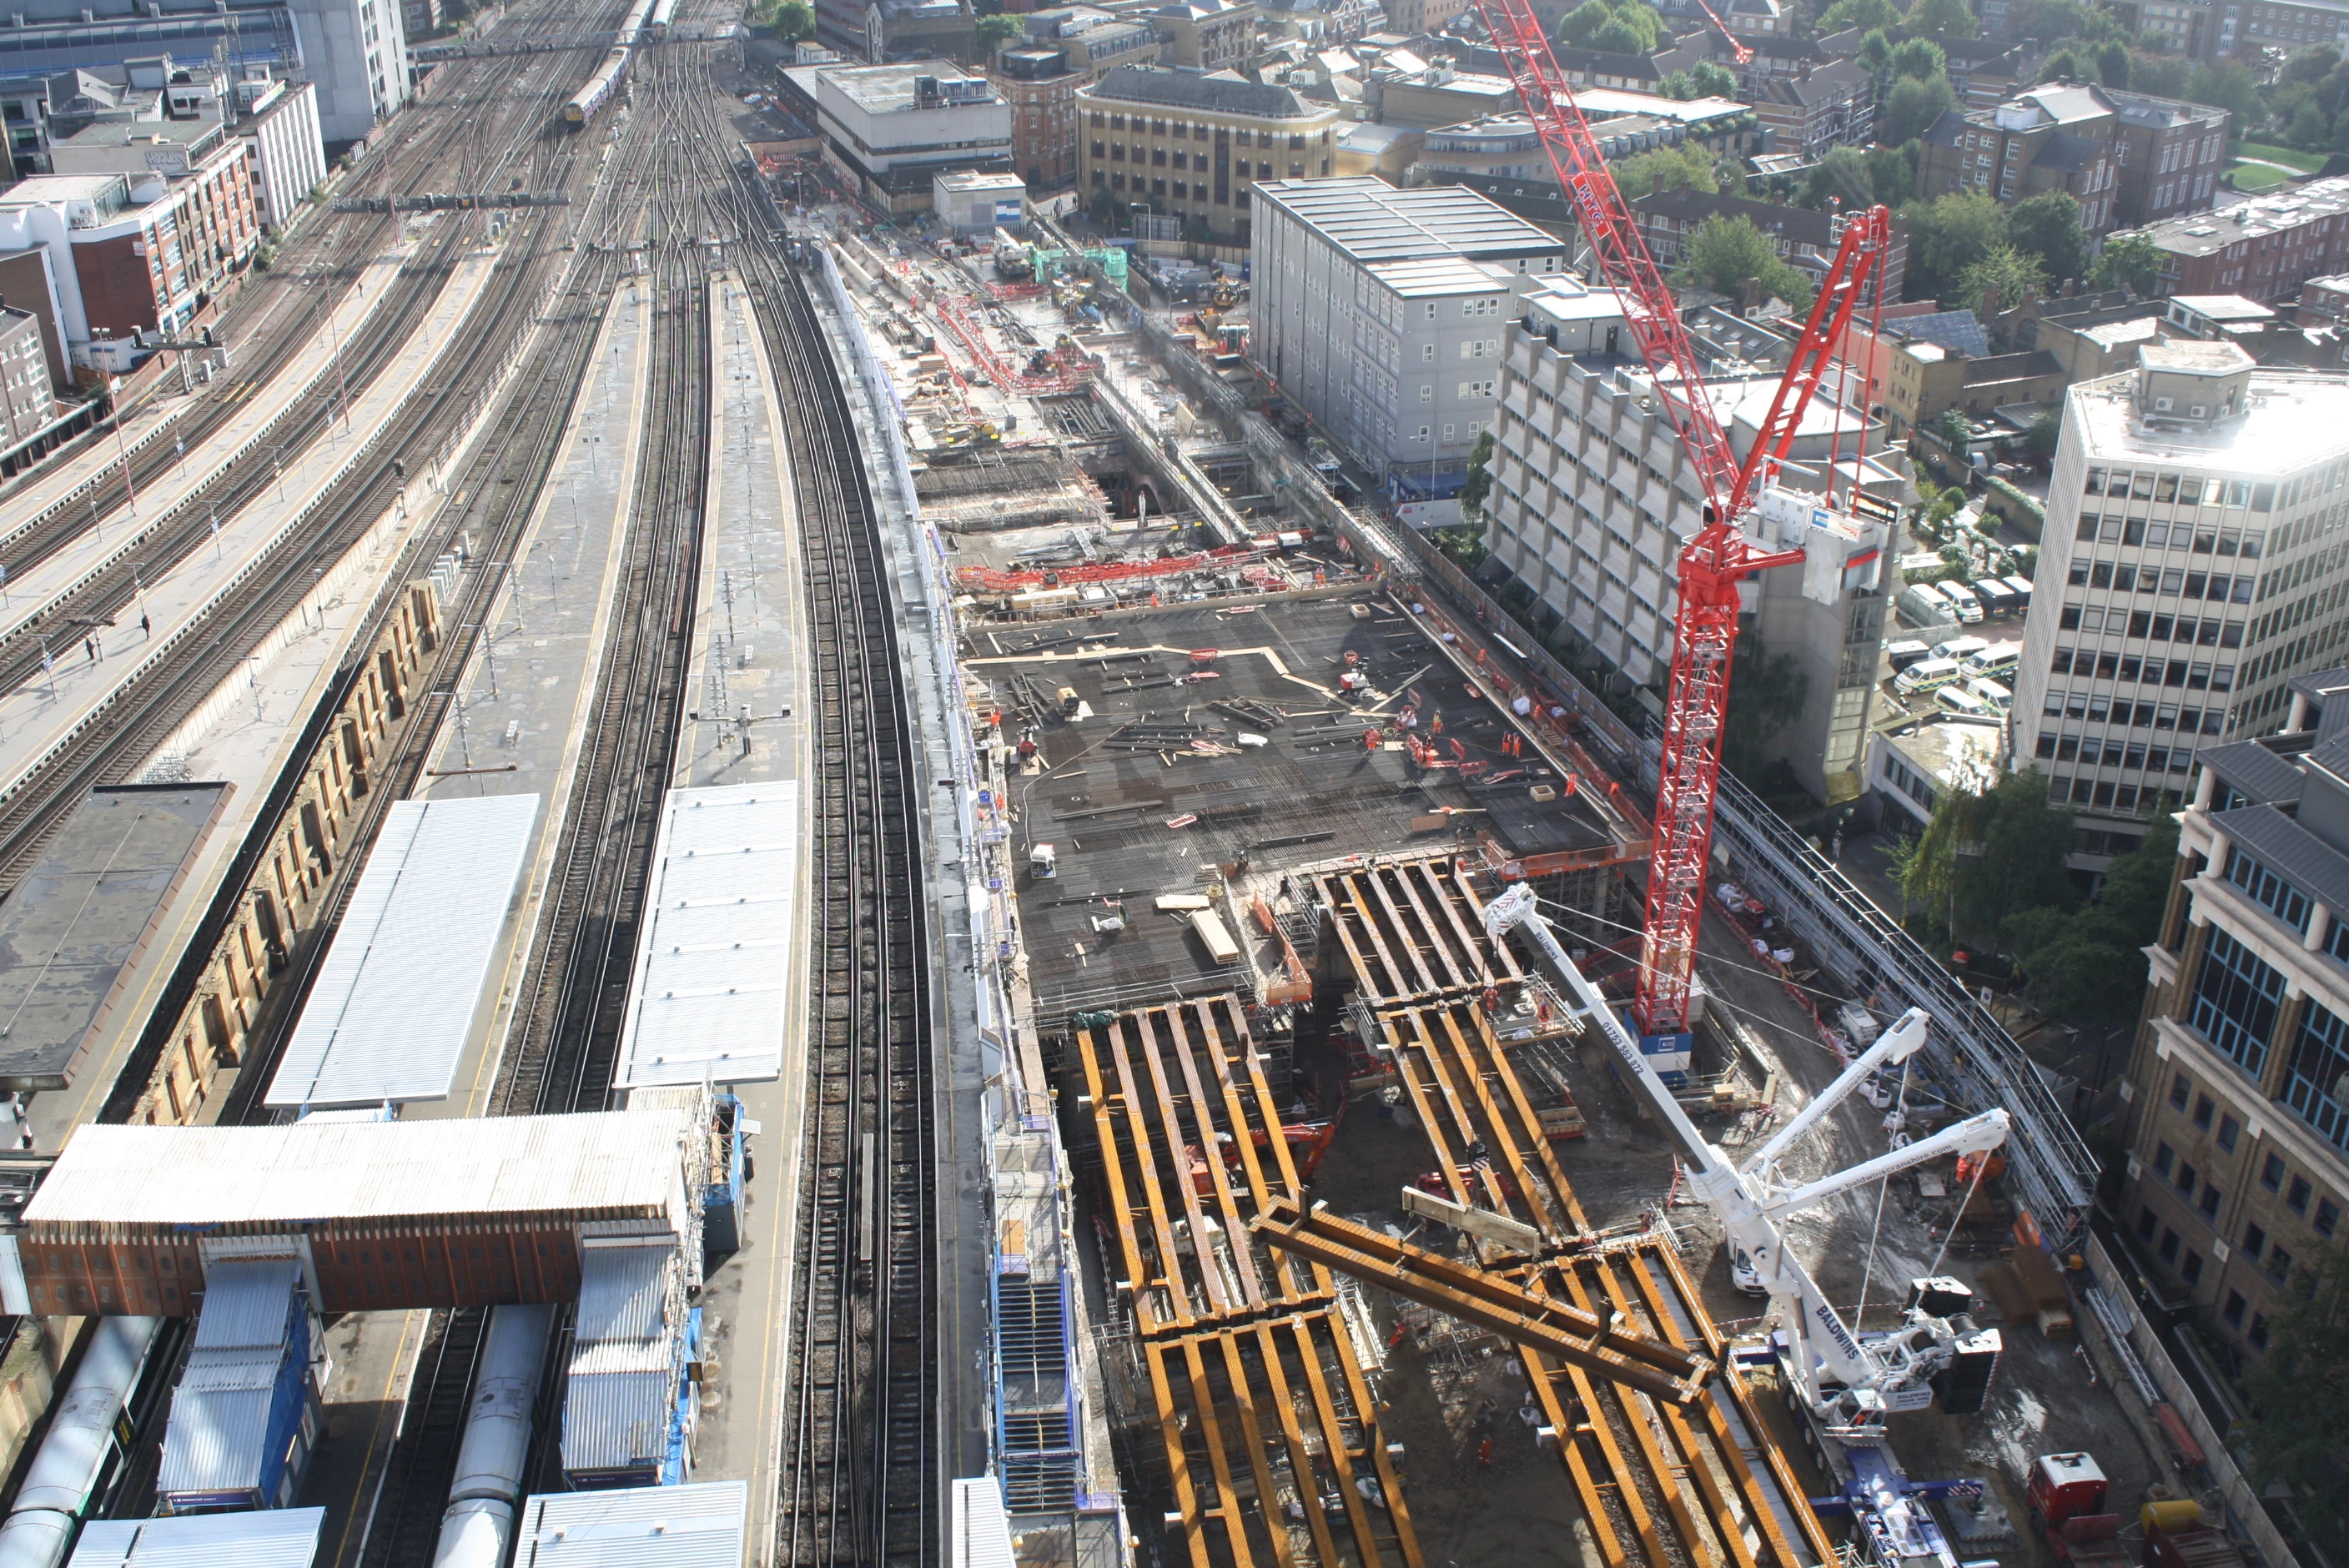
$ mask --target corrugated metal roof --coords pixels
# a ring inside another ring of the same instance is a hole
[[[995,1477],[984,1476],[952,1480],[951,1518],[952,1539],[949,1543],[948,1568],[1015,1568],[1017,1561],[1000,1485]]]
[[[157,1481],[158,1496],[229,1491],[258,1487],[264,1466],[273,1393],[269,1376],[257,1378],[258,1386],[215,1388],[191,1387],[190,1378],[202,1379],[193,1363],[173,1395]],[[242,1377],[250,1384],[260,1367],[231,1360],[214,1367],[223,1381]],[[274,1376],[274,1357],[265,1372]]]
[[[191,1352],[176,1387],[175,1393],[233,1393],[272,1387],[284,1357],[284,1350],[257,1347]]]
[[[95,1522],[85,1527],[67,1568],[312,1568],[326,1516],[324,1507],[127,1522]]]
[[[299,1264],[293,1259],[223,1259],[207,1268],[204,1291],[195,1332],[194,1346],[197,1351],[264,1348],[275,1352],[285,1346],[290,1314],[290,1299],[299,1279]]]
[[[1253,187],[1258,199],[1280,208],[1361,263],[1455,254],[1479,259],[1558,253],[1564,242],[1464,186],[1396,188],[1370,176],[1350,178],[1261,181]]]
[[[627,1245],[595,1245],[583,1248],[581,1286],[575,1317],[574,1342],[581,1345],[617,1340],[647,1342],[661,1338],[667,1331],[672,1277],[678,1265],[675,1246]]]
[[[2262,804],[2212,813],[2209,823],[2265,865],[2332,910],[2349,910],[2349,856],[2311,833],[2273,805]],[[2271,913],[2254,905],[2259,919],[2275,921]]]
[[[533,794],[429,801],[404,800],[393,805],[318,973],[264,1101],[269,1106],[350,1105],[447,1098],[471,1029],[481,992],[531,842],[540,800]]]
[[[617,1083],[631,1088],[709,1081],[720,1084],[773,1079],[780,1075],[792,966],[797,960],[793,928],[799,882],[800,793],[796,780],[672,791],[667,796],[647,907],[651,912],[637,955],[620,1054]]]
[[[2262,803],[2285,804],[2300,799],[2306,781],[2301,768],[2257,741],[2244,741],[2204,748],[2196,754],[2196,760]]]
[[[678,1388],[674,1370],[666,1366],[655,1370],[572,1373],[566,1380],[562,1441],[562,1462],[566,1472],[604,1471],[663,1461]]]
[[[310,1122],[265,1127],[87,1125],[76,1130],[25,1212],[27,1226],[75,1224],[157,1225],[316,1224],[322,1220],[552,1212],[667,1218],[683,1226],[683,1149],[690,1118],[678,1110],[639,1110],[549,1116],[338,1124]]]
[[[527,1500],[519,1522],[516,1568],[740,1568],[745,1554],[749,1484],[741,1480],[667,1487],[535,1495]]]

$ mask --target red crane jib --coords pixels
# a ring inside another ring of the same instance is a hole
[[[1218,547],[1212,550],[1161,558],[1096,562],[1042,569],[1010,569],[973,566],[957,569],[957,579],[967,591],[980,593],[1012,592],[1040,586],[1063,586],[1167,575],[1247,561],[1269,552],[1276,547],[1269,541]]]
[[[1616,292],[1628,327],[1652,377],[1657,404],[1682,443],[1705,503],[1705,523],[1680,553],[1675,645],[1665,719],[1642,960],[1633,1014],[1645,1036],[1683,1032],[1703,903],[1721,738],[1739,614],[1738,583],[1754,572],[1802,560],[1802,552],[1764,552],[1739,527],[1755,489],[1781,461],[1864,293],[1877,302],[1890,218],[1880,206],[1850,221],[1754,446],[1740,464],[1705,393],[1702,367],[1664,275],[1652,258],[1527,0],[1474,0],[1572,208],[1607,286]]]

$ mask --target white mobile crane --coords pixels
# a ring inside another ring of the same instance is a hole
[[[1887,1411],[1922,1408],[1933,1400],[1932,1379],[1955,1361],[1961,1343],[1983,1337],[1930,1309],[1949,1300],[1949,1292],[1916,1283],[1899,1330],[1864,1341],[1850,1329],[1778,1231],[1780,1218],[1947,1153],[1982,1156],[2003,1141],[2010,1119],[2003,1109],[1987,1110],[1886,1154],[1806,1183],[1790,1183],[1782,1165],[1789,1148],[1878,1069],[1903,1063],[1924,1044],[1929,1016],[1912,1008],[1780,1131],[1739,1164],[1704,1138],[1655,1072],[1623,1023],[1570,959],[1539,912],[1531,885],[1520,882],[1485,906],[1484,922],[1495,941],[1511,929],[1523,929],[1548,961],[1581,1015],[1601,1030],[1628,1074],[1682,1145],[1692,1189],[1723,1222],[1734,1279],[1768,1295],[1777,1305],[1785,1338],[1784,1364],[1793,1395],[1828,1437],[1878,1441]]]

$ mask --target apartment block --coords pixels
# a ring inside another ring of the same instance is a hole
[[[1252,55],[1258,16],[1254,0],[1173,0],[1144,13],[1142,18],[1153,26],[1165,47],[1162,62],[1172,67],[1212,72],[1245,67]]]
[[[1495,555],[1613,676],[1659,696],[1671,665],[1678,550],[1702,524],[1697,479],[1631,346],[1618,296],[1568,277],[1530,284],[1517,317],[1503,325],[1502,386],[1485,541]],[[1882,428],[1824,396],[1814,401],[1793,438],[1787,464],[1748,526],[1773,548],[1802,548],[1806,562],[1765,573],[1751,587],[1741,629],[1751,630],[1769,655],[1792,655],[1807,680],[1803,711],[1773,738],[1772,750],[1822,800],[1858,795],[1887,601],[1880,559],[1896,507],[1869,498],[1899,496],[1901,476],[1867,455],[1882,449]],[[1741,374],[1707,381],[1706,393],[1735,447],[1750,448],[1777,386],[1775,377]],[[1859,516],[1826,512],[1819,504],[1829,473],[1866,490]]]
[[[1077,93],[1081,129],[1080,168],[1085,195],[1106,190],[1121,208],[1148,208],[1154,216],[1175,218],[1187,232],[1204,229],[1210,244],[1246,247],[1251,241],[1250,191],[1258,181],[1315,180],[1334,174],[1338,106],[1307,101],[1288,87],[1126,65]]]
[[[2334,668],[2292,680],[2290,711],[2280,734],[2206,748],[2181,827],[2176,878],[2158,940],[2147,949],[2151,986],[2122,1094],[2127,1156],[2118,1228],[2150,1275],[2185,1302],[2203,1330],[2252,1357],[2264,1350],[2282,1291],[2325,1247],[2337,1243],[2349,1197],[2349,670]]]
[[[262,221],[274,231],[288,225],[311,191],[325,181],[326,169],[315,83],[260,82],[238,84],[235,95],[240,112],[231,129],[246,149],[251,180]]]
[[[2080,203],[2082,223],[2091,235],[2102,235],[2113,227],[2118,181],[2118,108],[2100,88],[2064,83],[2031,88],[1988,110],[1946,111],[1924,135],[1918,174],[1918,194],[1925,201],[1961,191],[1988,194],[2005,206],[2050,191],[2064,191]]]
[[[0,304],[0,452],[11,457],[56,420],[57,410],[39,317],[28,310]]]
[[[1806,162],[1817,160],[1837,145],[1865,146],[1874,139],[1876,92],[1875,74],[1856,61],[1839,61],[1810,68],[1792,77],[1765,77],[1751,80],[1747,87],[1762,125],[1770,132],[1772,152],[1800,155]]]
[[[1288,399],[1402,497],[1447,497],[1457,492],[1475,438],[1491,421],[1497,403],[1503,342],[1519,290],[1567,268],[1566,243],[1471,191],[1445,185],[1397,189],[1367,178],[1268,181],[1257,185],[1251,249],[1252,325],[1249,352]]]
[[[2335,176],[2232,204],[2215,211],[2190,213],[2149,224],[2141,231],[2166,256],[2158,292],[2164,294],[2240,294],[2262,304],[2278,304],[2295,298],[2305,281],[2349,270],[2349,176]]]
[[[2115,153],[2119,168],[2113,222],[2116,228],[2137,228],[2184,213],[2207,211],[2215,200],[2219,177],[2225,166],[2230,110],[2121,91],[2107,92],[2118,113]]]
[[[2139,841],[2150,813],[2188,794],[2198,756],[2223,738],[2258,733],[2285,720],[2292,676],[2340,662],[2343,564],[2349,552],[2349,377],[2262,369],[2235,343],[2181,340],[2141,345],[2133,372],[2071,387],[2051,480],[2044,533],[2012,716],[2013,762],[2046,772],[2053,799],[2069,803],[2087,838],[2075,867],[2094,871]]]
[[[2349,49],[2349,5],[2338,0],[2309,0],[2305,3],[2236,4],[2220,0],[2203,0],[2210,17],[2203,28],[2209,58],[2249,58],[2271,47],[2292,56],[2322,43]]]

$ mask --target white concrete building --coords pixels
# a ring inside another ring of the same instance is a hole
[[[398,0],[289,0],[289,8],[301,37],[303,59],[319,93],[317,112],[325,142],[345,144],[363,138],[399,108],[410,97],[409,56],[403,8]]]
[[[2085,834],[2075,867],[2094,871],[2136,844],[2162,796],[2185,797],[2199,749],[2219,738],[2270,734],[2286,719],[2292,676],[2339,664],[2349,612],[2349,378],[2260,367],[2234,343],[2179,341],[2141,347],[2137,370],[2071,387],[2049,491],[2047,519],[2013,711],[2013,762],[2048,773],[2052,798],[2071,804]]]
[[[988,81],[941,60],[861,67],[818,67],[793,69],[791,77],[811,78],[825,156],[853,180],[862,199],[885,212],[909,213],[929,211],[936,176],[947,171],[1012,172],[1011,108]]]
[[[1520,316],[1506,323],[1492,490],[1485,503],[1487,546],[1609,673],[1661,698],[1672,659],[1678,550],[1702,525],[1697,478],[1637,358],[1615,294],[1564,277],[1527,294]],[[1792,655],[1807,681],[1801,715],[1778,731],[1770,748],[1819,799],[1848,799],[1863,789],[1863,754],[1887,601],[1881,562],[1892,506],[1864,499],[1870,515],[1812,527],[1810,511],[1833,464],[1840,495],[1856,478],[1868,496],[1898,497],[1903,480],[1868,455],[1883,447],[1883,426],[1821,398],[1812,403],[1789,448],[1785,500],[1763,510],[1749,526],[1760,537],[1805,548],[1809,561],[1766,573],[1746,590],[1749,629],[1768,655]],[[1716,416],[1738,451],[1751,446],[1777,385],[1776,377],[1736,377],[1707,383]]]
[[[1474,192],[1453,187],[1396,189],[1373,177],[1265,181],[1255,186],[1250,249],[1252,300],[1249,353],[1319,430],[1380,475],[1392,494],[1413,498],[1454,496],[1464,479],[1469,452],[1496,410],[1503,344],[1521,290],[1564,273],[1566,243]]]
[[[272,231],[282,230],[297,211],[309,191],[326,180],[326,169],[315,83],[266,82],[240,84],[237,92],[243,113],[233,128],[246,148],[254,191],[264,222]]]

